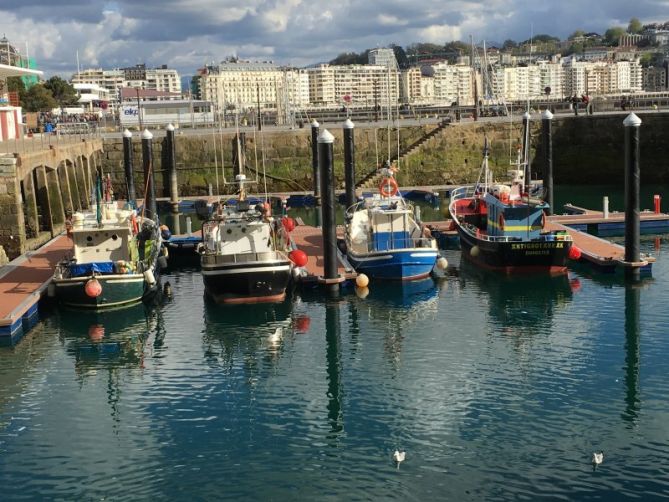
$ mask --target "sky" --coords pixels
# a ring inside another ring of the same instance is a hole
[[[395,43],[404,47],[417,42],[445,43],[454,40],[496,41],[500,43],[507,39],[526,40],[533,34],[546,33],[564,38],[577,29],[602,33],[611,26],[627,26],[630,17],[638,17],[642,22],[669,21],[669,0],[420,0],[37,0],[0,0],[0,29],[22,53],[27,49],[47,77],[56,74],[69,78],[77,69],[77,50],[81,68],[113,68],[145,63],[150,67],[166,64],[183,75],[192,75],[198,67],[234,55],[242,59],[260,60],[301,67],[320,62],[327,62],[343,52],[358,52]]]

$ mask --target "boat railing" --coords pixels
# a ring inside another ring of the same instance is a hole
[[[407,237],[405,238],[394,238],[382,243],[371,241],[366,241],[366,252],[370,253],[379,252],[408,249],[433,249],[435,244],[434,238],[420,237]],[[347,248],[352,249],[359,248],[360,244],[355,244],[347,234],[346,239]]]
[[[273,251],[256,252],[242,253],[220,254],[212,251],[203,253],[203,258],[206,264],[232,264],[254,262],[274,261],[282,258],[277,251]]]

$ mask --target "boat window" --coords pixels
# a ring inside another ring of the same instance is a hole
[[[246,227],[242,227],[241,231],[242,233],[246,233]]]
[[[86,238],[86,239],[88,242],[92,242],[93,239],[92,236],[88,235]]]
[[[232,229],[230,228],[228,228],[226,232],[228,233],[226,234],[230,234],[232,233]]]
[[[112,234],[112,240],[116,241],[118,238],[119,237],[115,234]]]

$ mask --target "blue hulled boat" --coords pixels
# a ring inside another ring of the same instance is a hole
[[[380,185],[380,194],[364,199],[347,210],[346,216],[345,235],[346,252],[349,262],[358,273],[363,273],[372,279],[407,280],[415,280],[429,276],[439,256],[436,242],[414,215],[413,207],[400,196],[391,170],[385,170],[385,180]]]

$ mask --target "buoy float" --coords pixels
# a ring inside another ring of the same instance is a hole
[[[289,257],[292,262],[298,267],[303,267],[307,264],[308,258],[305,252],[299,249],[295,249],[289,253]]]
[[[292,232],[295,228],[296,224],[294,219],[290,217],[283,217],[281,221],[282,223],[283,228],[288,232]]]
[[[146,270],[143,275],[145,280],[149,286],[153,286],[156,282],[155,276],[151,270]]]
[[[570,249],[569,250],[568,255],[569,259],[574,260],[576,261],[580,259],[582,254],[581,250],[575,245],[572,245]]]
[[[447,259],[443,257],[439,257],[436,264],[437,266],[440,270],[444,270],[448,267],[448,263]]]
[[[365,287],[364,288],[358,287],[356,289],[356,294],[360,299],[364,299],[368,296],[369,292],[369,288]]]
[[[474,257],[476,257],[479,255],[480,251],[479,247],[476,245],[474,245],[470,250],[470,255]]]
[[[103,325],[98,324],[94,324],[89,327],[88,334],[89,338],[93,341],[100,341],[104,337],[105,333],[105,329]]]
[[[356,286],[360,288],[366,288],[369,284],[369,279],[367,275],[363,273],[360,273],[356,278],[355,283],[356,281]]]
[[[101,295],[102,291],[102,287],[99,281],[95,278],[91,278],[86,282],[85,287],[85,292],[88,297],[92,298],[96,298]]]

